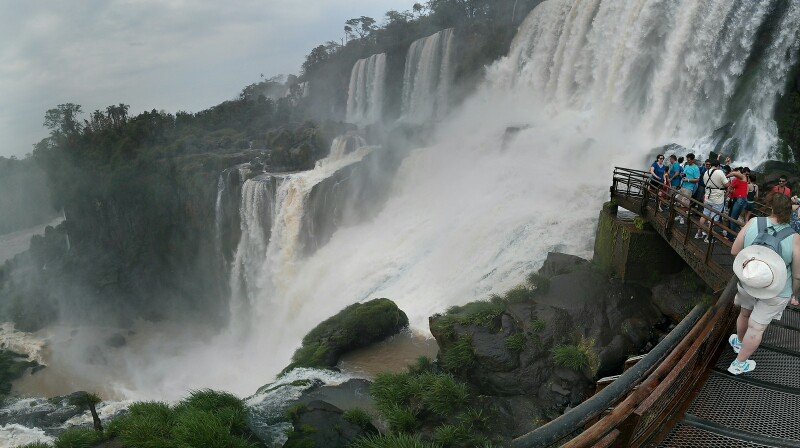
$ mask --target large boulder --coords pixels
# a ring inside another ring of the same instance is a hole
[[[300,405],[290,411],[293,427],[284,448],[308,448],[312,447],[327,448],[345,448],[358,438],[366,434],[377,433],[377,429],[365,420],[355,420],[349,417],[339,408],[329,403],[322,401],[313,401],[305,405]]]
[[[302,345],[293,355],[292,362],[284,371],[298,367],[331,368],[335,367],[342,355],[355,349],[361,348],[382,340],[397,333],[402,329],[408,326],[408,319],[405,313],[397,307],[395,303],[388,299],[383,298],[350,305],[332,317],[322,322],[304,337]]]
[[[702,300],[706,288],[702,280],[689,268],[678,274],[663,277],[661,281],[652,287],[652,302],[658,308],[660,312],[666,316],[674,323],[680,322],[693,307]]]

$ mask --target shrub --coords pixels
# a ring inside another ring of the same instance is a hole
[[[438,444],[446,448],[460,445],[470,440],[470,432],[463,425],[454,425],[446,424],[438,427],[434,430],[433,441]]]
[[[345,411],[343,415],[343,419],[355,425],[360,427],[363,431],[373,431],[372,418],[367,412],[359,408],[356,408]]]
[[[446,314],[456,317],[457,321],[463,325],[472,325],[488,327],[494,323],[497,318],[505,311],[505,304],[494,301],[475,301],[462,306],[451,307]]]
[[[184,408],[191,408],[212,413],[222,421],[230,430],[233,434],[244,434],[247,430],[247,413],[243,401],[230,393],[215,391],[209,389],[195,390],[177,406],[178,411]]]
[[[409,365],[408,370],[410,374],[419,374],[427,372],[432,372],[435,370],[435,366],[432,360],[426,356],[421,356],[417,358],[417,359],[415,364]]]
[[[103,434],[92,429],[79,428],[81,429],[72,429],[67,431],[60,435],[54,443],[54,448],[92,448],[103,440]]]
[[[379,435],[372,435],[363,437],[358,439],[351,444],[349,448],[440,448],[439,445],[422,441],[419,437],[401,434],[383,436]]]
[[[599,367],[599,358],[594,347],[595,343],[593,339],[582,338],[580,342],[576,345],[558,345],[553,348],[553,355],[555,364],[578,371],[588,368],[594,375]]]
[[[20,448],[53,448],[49,444],[41,442],[36,442],[17,447]]]
[[[531,330],[534,334],[538,334],[546,328],[546,322],[542,320],[537,318],[532,322],[531,326]]]
[[[546,293],[549,289],[550,283],[550,279],[538,273],[534,272],[528,275],[527,280],[528,285],[534,289],[536,293]]]
[[[504,300],[508,303],[521,303],[529,301],[534,299],[535,291],[528,289],[525,285],[520,285],[506,292]]]
[[[412,433],[419,427],[420,423],[417,418],[416,413],[409,408],[405,406],[395,404],[389,406],[383,411],[383,415],[390,429],[394,433]]]
[[[466,405],[469,396],[466,384],[456,380],[452,375],[428,373],[419,376],[415,378],[417,385],[414,389],[419,391],[420,397],[426,408],[439,416],[446,417],[452,414],[458,409]]]
[[[172,432],[174,439],[178,446],[202,447],[207,448],[250,448],[256,446],[233,434],[228,422],[210,412],[195,408],[189,407],[176,415],[175,424]]]
[[[483,410],[479,409],[471,408],[457,417],[458,422],[465,426],[479,430],[485,430],[488,426],[490,418]]]
[[[473,365],[475,361],[475,357],[473,351],[470,340],[462,338],[442,352],[442,366],[446,371],[455,372],[459,372],[467,369]]]
[[[517,333],[510,336],[505,339],[505,345],[508,350],[512,352],[521,352],[525,347],[527,340],[527,336],[523,333]]]

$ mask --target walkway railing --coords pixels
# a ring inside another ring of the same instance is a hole
[[[514,440],[511,446],[518,448],[563,446],[573,448],[582,447],[641,446],[652,443],[665,435],[691,401],[695,389],[702,385],[735,318],[733,301],[737,286],[731,268],[733,258],[730,254],[731,240],[737,233],[728,224],[733,218],[723,213],[718,221],[706,219],[702,226],[700,220],[705,210],[712,216],[717,213],[701,202],[684,198],[682,206],[678,190],[651,183],[647,172],[623,168],[615,168],[611,190],[612,199],[619,205],[638,214],[650,224],[715,291],[713,300],[699,304],[650,352],[608,386],[567,413],[539,428]],[[693,237],[698,228],[708,233],[708,242]],[[756,214],[762,214],[764,210],[761,206]],[[684,224],[675,220],[682,216]]]

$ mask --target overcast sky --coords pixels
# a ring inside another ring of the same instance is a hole
[[[235,97],[243,87],[258,80],[261,73],[267,75],[297,73],[305,55],[317,44],[343,37],[344,20],[366,14],[381,21],[386,10],[409,10],[414,0],[241,0],[223,2],[208,0],[115,0],[71,1],[3,0],[0,7],[0,156],[23,155],[30,152],[33,143],[47,135],[42,123],[45,110],[68,101],[82,105],[85,112],[122,102],[130,105],[132,114],[151,109],[197,111]]]

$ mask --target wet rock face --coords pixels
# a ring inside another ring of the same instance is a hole
[[[551,253],[539,272],[540,276],[549,279],[549,286],[533,292],[523,299],[507,294],[503,302],[495,301],[497,307],[494,312],[481,311],[492,318],[483,321],[463,310],[454,314],[438,315],[431,318],[431,330],[440,347],[439,359],[445,367],[467,343],[472,357],[457,373],[476,385],[484,393],[502,396],[524,396],[530,398],[549,415],[557,415],[567,407],[576,405],[588,395],[597,377],[618,372],[627,357],[638,354],[655,336],[653,327],[664,319],[652,302],[649,289],[609,278],[593,268],[589,262],[573,256]]]
[[[55,437],[69,428],[75,420],[67,424],[68,421],[87,413],[87,409],[76,404],[87,392],[75,392],[68,395],[50,398],[7,399],[0,408],[0,426],[11,424],[16,424],[31,428],[40,428],[47,434]],[[91,419],[87,418],[85,426],[91,427]]]
[[[658,309],[674,323],[680,322],[703,297],[703,289],[704,285],[694,272],[688,269],[678,274],[663,277],[659,283],[652,287],[652,302]]]
[[[343,448],[347,447],[356,439],[368,433],[377,433],[376,429],[370,426],[365,428],[349,421],[344,416],[344,412],[339,408],[329,403],[316,400],[296,409],[292,416],[293,430],[283,447],[291,447],[311,446],[318,447]]]

